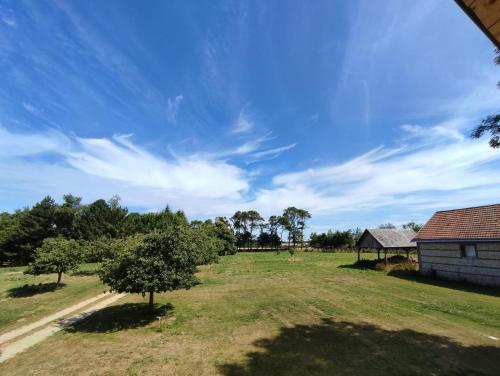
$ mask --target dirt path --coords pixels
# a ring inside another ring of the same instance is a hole
[[[100,301],[96,304],[69,318],[53,323],[27,336],[6,345],[1,348],[0,359],[1,363],[13,357],[17,354],[42,341],[57,332],[63,329],[67,325],[81,320],[87,317],[93,313],[113,303],[126,295],[124,294],[117,294],[111,295],[107,293],[85,301],[54,314],[36,322],[5,334],[5,338],[12,339],[28,332],[29,331],[62,317],[67,314],[79,309],[95,301],[101,299],[104,295],[109,297]],[[32,329],[26,330],[29,326]],[[53,320],[48,320],[51,316]],[[62,311],[66,313],[61,315]],[[57,316],[56,319],[52,317]]]
[[[25,334],[35,329],[45,325],[51,322],[64,317],[69,314],[78,310],[110,294],[106,292],[104,293],[76,304],[53,314],[45,317],[33,323],[25,325],[21,327],[0,335],[0,345],[1,345],[17,337]]]

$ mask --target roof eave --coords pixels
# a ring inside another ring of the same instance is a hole
[[[500,238],[456,238],[442,239],[444,238],[438,239],[420,239],[416,238],[412,240],[416,242],[417,243],[428,243],[432,242],[445,243],[451,243],[462,242],[460,243],[469,242],[500,242]]]

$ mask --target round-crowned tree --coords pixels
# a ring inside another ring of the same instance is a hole
[[[57,287],[59,287],[63,273],[76,269],[81,259],[80,257],[79,246],[75,240],[69,240],[62,237],[56,237],[52,238],[46,238],[40,247],[36,249],[34,261],[29,265],[25,272],[27,274],[31,274],[36,275],[57,273]]]
[[[135,242],[111,259],[105,260],[99,273],[101,280],[110,287],[112,291],[134,293],[139,293],[143,295],[149,294],[149,309],[154,309],[154,293],[165,292],[183,288],[188,289],[198,282],[195,276],[196,268],[196,243],[193,238],[193,231],[186,226],[175,225],[168,227],[161,232],[155,231],[145,236],[141,242]]]

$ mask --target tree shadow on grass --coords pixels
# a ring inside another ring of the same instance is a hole
[[[101,333],[117,332],[117,331],[142,327],[147,325],[159,319],[157,317],[168,317],[172,315],[174,310],[174,306],[170,304],[161,305],[156,305],[154,310],[150,312],[148,304],[142,303],[127,303],[125,304],[117,305],[104,308],[90,315],[84,319],[66,326],[64,330],[68,332],[78,332]]]
[[[70,273],[71,276],[91,276],[96,275],[98,274],[97,270],[77,270]]]
[[[41,283],[37,285],[24,285],[20,287],[12,288],[8,290],[8,296],[16,298],[26,297],[30,297],[39,294],[47,293],[48,292],[53,292],[67,285],[61,282],[58,287],[55,282],[51,283]]]
[[[492,287],[476,285],[463,281],[453,281],[441,279],[436,279],[419,274],[418,272],[414,273],[409,273],[402,271],[395,270],[389,272],[388,275],[394,277],[414,282],[416,282],[434,286],[474,293],[492,296],[500,297],[500,289]]]
[[[300,325],[282,328],[277,337],[257,340],[254,344],[260,350],[246,354],[245,363],[231,363],[218,366],[220,372],[226,376],[250,376],[271,375],[275,376],[322,375],[486,375],[498,375],[500,356],[500,347],[482,346],[466,347],[448,338],[409,330],[390,331],[371,324],[363,323],[337,322],[330,319],[323,319],[321,323],[316,325]]]

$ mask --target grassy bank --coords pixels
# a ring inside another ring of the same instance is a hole
[[[419,278],[392,277],[383,272],[356,269],[350,266],[356,258],[356,254],[306,253],[297,252],[294,258],[286,253],[244,253],[223,258],[219,264],[204,267],[199,274],[202,283],[191,290],[158,295],[158,311],[152,315],[146,312],[146,300],[139,296],[127,296],[114,306],[109,307],[10,360],[0,366],[0,374],[19,375],[51,375],[55,373],[87,375],[101,374],[112,375],[327,375],[353,374],[357,375],[448,374],[497,374],[500,356],[500,342],[487,337],[500,337],[500,293],[496,290],[443,282],[434,282]]]

